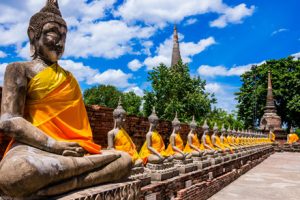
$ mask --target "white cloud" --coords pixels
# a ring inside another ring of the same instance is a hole
[[[222,15],[215,21],[217,22],[212,22],[213,26],[220,26],[221,22],[223,27],[230,23],[241,23],[244,18],[253,14],[254,6],[247,8],[246,4],[241,4],[234,7],[227,6],[222,0],[188,0],[190,1],[182,0],[163,0],[165,1],[157,0],[128,0],[123,4],[121,5],[115,13],[116,16],[121,16],[125,20],[130,22],[137,21],[142,21],[148,24],[153,24],[162,27],[167,23],[171,23],[178,22],[182,21],[184,18],[208,13],[217,13]]]
[[[242,21],[244,18],[252,15],[255,9],[255,6],[251,6],[250,8],[247,8],[246,4],[242,3],[244,4],[240,4],[232,8],[230,7],[225,8],[222,15],[214,21],[210,22],[210,26],[213,27],[222,28],[226,27],[229,23],[236,24],[242,23]]]
[[[61,0],[59,3],[64,18],[66,19],[69,29],[66,48],[65,57],[87,57],[91,56],[109,58],[117,58],[123,55],[133,53],[132,51],[133,46],[138,45],[144,46],[145,39],[147,39],[155,33],[155,28],[147,26],[129,25],[120,20],[107,20],[107,16],[114,7],[115,0],[89,1],[89,3],[85,0],[77,0],[75,4],[73,0]],[[23,51],[18,55],[27,59],[29,53],[24,51],[29,48],[25,44],[28,41],[27,32],[28,23],[31,16],[39,10],[40,10],[45,3],[45,1],[28,0],[29,1],[18,1],[2,0],[0,3],[0,30],[1,34],[0,41],[0,46],[5,46],[14,45],[16,48],[16,52]],[[147,49],[150,43],[145,43],[145,52]]]
[[[145,58],[144,63],[147,67],[148,71],[149,70],[153,69],[153,67],[157,66],[161,63],[163,63],[168,66],[170,66],[171,62],[172,52],[173,41],[172,36],[171,36],[158,46],[156,50],[156,56]],[[180,49],[181,55],[183,62],[191,62],[193,56],[199,54],[210,46],[216,44],[216,40],[212,37],[208,37],[208,38],[200,40],[196,43],[192,42],[180,42]],[[184,36],[180,34],[179,37],[180,40],[183,40]]]
[[[248,71],[251,69],[252,65],[260,65],[266,62],[264,61],[263,61],[259,63],[253,63],[245,65],[238,66],[234,66],[231,68],[229,68],[229,69],[223,66],[217,66],[201,65],[198,69],[197,71],[199,75],[206,76],[206,77],[225,76],[239,76]]]
[[[0,86],[3,86],[4,77],[6,66],[9,64],[5,63],[1,63],[3,64],[0,64]]]
[[[62,60],[58,63],[65,69],[71,72],[76,78],[79,82],[83,82],[89,85],[98,84],[106,84],[113,85],[119,88],[125,88],[130,87],[135,85],[130,83],[129,84],[129,79],[132,78],[132,74],[127,74],[122,71],[123,70],[117,69],[118,70],[113,69],[109,69],[101,73],[96,69],[92,69],[91,67],[87,66],[80,62],[75,62],[71,60]]]
[[[227,111],[228,112],[235,110],[235,105],[236,107],[237,101],[236,102],[235,97],[234,93],[239,89],[237,87],[233,87],[225,84],[214,82],[210,82],[212,83],[208,83],[205,88],[207,92],[214,93],[217,100],[216,108],[221,108]]]
[[[143,65],[139,60],[136,59],[132,60],[132,61],[128,63],[128,68],[132,70],[132,71],[136,71],[140,69]]]
[[[4,58],[7,57],[7,54],[4,52],[0,50],[0,58]]]
[[[184,26],[186,26],[194,24],[198,21],[196,18],[191,18],[189,19],[184,22]]]
[[[276,30],[272,32],[271,36],[273,36],[279,33],[289,31],[288,29],[282,28],[277,30]]]
[[[140,88],[138,86],[135,86],[127,88],[124,92],[128,92],[132,91],[133,92],[137,95],[141,97],[144,96],[144,91]]]
[[[294,58],[294,60],[296,60],[300,59],[300,52],[296,53],[295,53],[290,56],[293,56]]]

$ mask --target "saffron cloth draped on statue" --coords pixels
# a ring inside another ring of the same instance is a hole
[[[66,71],[57,64],[53,64],[35,75],[29,82],[27,88],[27,96],[25,108],[25,114],[24,118],[40,129],[49,136],[58,141],[75,142],[84,148],[88,152],[92,154],[96,154],[100,153],[101,147],[93,142],[92,132],[89,123],[80,88],[76,80],[71,73]],[[14,141],[12,140],[6,151],[8,151]]]
[[[140,158],[136,149],[136,147],[132,140],[125,130],[122,127],[115,136],[114,141],[114,148],[117,150],[123,151],[128,153],[132,158],[133,163],[138,159]]]
[[[182,139],[179,133],[177,135],[176,133],[175,140],[175,146],[181,150],[182,152],[184,149],[184,144]],[[166,153],[169,155],[174,155],[175,153],[175,152],[172,147],[171,142],[170,143],[167,148]]]
[[[201,149],[201,145],[198,138],[196,134],[195,133],[192,137],[192,144],[198,148]],[[191,153],[192,151],[196,151],[195,150],[191,148],[188,142],[187,143],[184,149],[185,154],[186,153]]]
[[[168,155],[165,150],[165,145],[163,140],[161,136],[157,131],[153,131],[152,135],[151,136],[151,143],[152,148],[154,148],[160,155],[164,157]],[[147,146],[147,141],[145,141],[140,151],[139,155],[141,159],[142,159],[144,164],[146,164],[148,160],[148,156],[153,153],[151,153]]]

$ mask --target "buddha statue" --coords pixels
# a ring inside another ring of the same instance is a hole
[[[176,160],[183,160],[191,158],[191,154],[188,153],[184,153],[184,143],[180,135],[180,128],[181,130],[180,122],[177,115],[177,111],[174,120],[173,119],[172,124],[173,130],[170,136],[170,143],[168,146],[166,151],[168,155],[172,155]]]
[[[141,149],[139,154],[141,159],[142,159],[145,166],[147,163],[156,164],[161,164],[164,162],[168,162],[172,161],[173,157],[168,155],[165,150],[165,145],[161,135],[158,133],[157,128],[159,120],[158,116],[156,114],[155,107],[153,107],[152,113],[148,118],[150,125],[149,131],[146,135],[146,140],[143,145]]]
[[[204,152],[205,151],[201,150],[201,146],[196,132],[197,124],[195,121],[194,115],[192,121],[190,124],[190,132],[188,134],[187,139],[187,143],[184,149],[184,152],[187,153],[192,154],[193,157],[200,157]]]
[[[213,145],[215,149],[217,149],[219,152],[223,152],[221,151],[225,152],[226,148],[224,146],[221,142],[221,140],[219,134],[217,123],[215,123],[213,129],[213,135],[211,136],[212,142]]]
[[[233,149],[230,145],[227,138],[227,132],[224,126],[224,125],[223,123],[221,130],[221,135],[220,137],[221,143],[224,147],[230,151],[230,153],[233,153]]]
[[[114,127],[111,131],[109,131],[107,135],[108,139],[108,149],[122,151],[127,153],[131,156],[133,165],[133,167],[141,167],[143,163],[142,159],[140,158],[135,145],[131,138],[123,127],[125,122],[126,116],[126,111],[123,109],[121,99],[120,97],[117,108],[113,111]]]
[[[276,141],[276,135],[274,133],[274,126],[269,126],[269,133],[268,137],[270,142],[272,143]]]
[[[201,148],[204,149],[208,150],[208,153],[213,154],[211,153],[215,153],[217,152],[215,148],[212,143],[209,131],[209,126],[207,125],[207,121],[205,120],[203,127],[202,125],[203,133],[201,140]]]
[[[4,157],[0,163],[0,193],[5,196],[16,198],[30,196],[35,199],[61,194],[72,190],[119,180],[128,177],[132,165],[130,156],[122,152],[101,150],[101,146],[93,142],[92,133],[79,86],[73,75],[61,67],[57,62],[63,54],[67,32],[67,25],[60,12],[57,0],[48,0],[45,7],[39,12],[31,17],[28,30],[32,61],[11,63],[7,66],[4,79],[1,108],[0,131],[13,138],[8,147]]]
[[[296,133],[295,128],[294,130],[292,126],[290,129],[290,132],[287,136],[287,143],[289,144],[293,144],[299,141],[299,137]]]

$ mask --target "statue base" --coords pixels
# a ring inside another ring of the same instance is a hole
[[[175,166],[179,171],[179,173],[183,174],[191,172],[197,170],[197,168],[193,162],[193,160],[192,159],[178,160],[174,159],[173,161],[175,165]]]
[[[145,170],[149,173],[151,177],[151,181],[161,181],[169,179],[179,175],[179,171],[174,167],[174,163],[170,162],[166,162],[168,163],[156,164],[147,163]]]
[[[192,157],[193,162],[196,166],[198,169],[199,170],[205,169],[206,168],[210,166],[211,166],[211,162],[208,160],[206,156],[204,157]]]
[[[129,179],[132,180],[140,180],[141,182],[141,187],[145,186],[151,183],[151,177],[146,171],[145,173],[144,167],[136,167],[131,169],[131,173]]]

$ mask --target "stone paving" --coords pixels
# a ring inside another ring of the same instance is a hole
[[[300,200],[300,153],[295,153],[286,152],[282,153],[276,153],[272,155],[267,159],[259,165],[254,168],[222,190],[210,198],[209,200]]]

